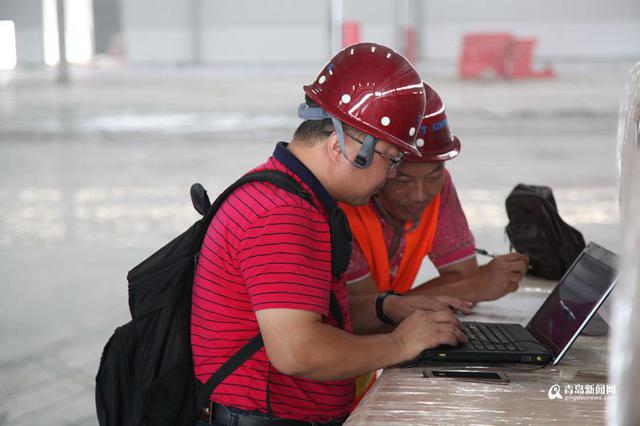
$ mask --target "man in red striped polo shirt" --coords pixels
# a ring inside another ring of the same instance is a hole
[[[311,85],[304,87],[308,100],[298,111],[305,120],[296,131],[290,144],[279,142],[272,157],[254,170],[278,170],[291,176],[311,195],[312,203],[266,182],[245,184],[228,197],[209,226],[198,261],[192,299],[191,338],[196,376],[202,383],[259,331],[265,346],[231,374],[212,392],[210,407],[198,424],[270,425],[341,424],[354,397],[354,376],[414,358],[423,350],[443,344],[455,345],[466,340],[451,309],[468,312],[468,305],[452,298],[449,304],[423,298],[390,334],[354,335],[354,324],[364,329],[379,321],[373,297],[368,303],[369,309],[358,310],[360,318],[350,318],[344,274],[331,272],[337,261],[332,255],[332,234],[341,230],[333,219],[342,215],[336,201],[362,206],[393,175],[403,153],[417,153],[413,140],[426,103],[419,76],[405,58],[386,47],[368,42],[346,48],[329,62]],[[335,294],[344,324],[341,329],[330,308],[330,296]],[[342,253],[351,251],[347,242]],[[384,315],[385,304],[378,306]]]

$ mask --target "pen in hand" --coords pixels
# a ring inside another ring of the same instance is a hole
[[[491,258],[495,258],[497,256],[494,254],[490,253],[486,250],[479,248],[475,248],[475,252],[481,255],[483,255]]]
[[[479,248],[475,248],[475,252],[481,255],[483,255],[491,258],[495,258],[498,256],[495,254],[491,253],[486,250]],[[532,265],[530,264],[529,263],[527,269],[530,270],[532,269]]]

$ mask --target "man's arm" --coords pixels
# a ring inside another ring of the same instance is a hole
[[[440,270],[442,276],[426,282],[411,290],[410,294],[418,294],[434,296],[446,295],[472,302],[488,301],[497,299],[517,289],[528,268],[528,257],[518,253],[510,253],[503,255],[497,256],[487,264],[478,268],[475,258],[467,260]],[[461,274],[469,274],[460,279]]]
[[[375,305],[378,294],[376,285],[370,274],[358,281],[349,283],[348,288],[349,292],[348,300],[352,325],[355,334],[366,334],[390,329],[379,320],[375,310]],[[421,295],[415,295],[395,296],[391,295],[384,299],[383,308],[384,314],[396,323],[400,323],[405,318],[414,310],[436,311],[443,310],[449,311],[454,310],[467,314],[471,314],[470,305],[457,299],[445,296],[439,297],[433,297]]]
[[[476,301],[475,290],[473,283],[469,278],[475,274],[479,269],[476,258],[472,257],[459,262],[454,263],[438,269],[439,275],[411,289],[409,293],[434,296],[446,295],[460,298],[464,300]]]
[[[321,316],[313,312],[293,309],[266,309],[255,312],[269,359],[276,369],[287,375],[298,376],[316,380],[338,380],[355,377],[360,374],[416,358],[423,350],[443,344],[456,346],[459,342],[465,342],[466,338],[460,329],[460,323],[452,313],[447,311],[429,312],[417,310],[413,312],[390,333],[364,336],[357,336],[321,322]]]
[[[386,328],[383,323],[378,320],[375,310],[375,302],[378,295],[376,285],[370,274],[357,281],[348,283],[348,302],[352,327],[355,334],[366,334],[374,332],[380,332]],[[385,306],[389,300],[385,300]]]
[[[431,279],[415,287],[414,290],[423,286],[428,287],[435,287],[445,285],[459,281],[471,276],[477,272],[479,268],[476,258],[474,256],[461,261],[453,263],[441,268],[438,268],[439,276]]]

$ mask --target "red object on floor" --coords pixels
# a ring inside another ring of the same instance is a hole
[[[515,78],[549,77],[554,77],[555,75],[553,69],[549,68],[543,70],[535,71],[532,68],[533,51],[537,42],[537,38],[529,37],[514,40],[511,57],[511,64],[510,77]]]
[[[459,63],[459,78],[464,79],[477,79],[489,74],[504,78],[512,78],[516,79],[527,78],[554,77],[555,73],[550,67],[546,69],[537,71],[532,69],[533,53],[537,41],[536,37],[516,38],[508,32],[497,32],[495,33],[474,33],[466,34],[463,38],[462,52]]]
[[[359,22],[355,21],[344,21],[343,24],[343,47],[349,46],[360,42],[361,38],[360,26]]]
[[[513,41],[513,37],[510,33],[504,32],[496,33],[480,33],[466,34],[463,39],[462,54],[459,63],[459,76],[463,79],[471,79],[481,77],[488,72],[500,77],[507,77],[507,67],[508,59]]]

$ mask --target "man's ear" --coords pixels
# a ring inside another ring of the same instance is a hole
[[[333,132],[328,138],[327,136],[326,144],[325,148],[326,148],[328,156],[332,163],[337,163],[342,155],[342,151],[337,133]]]

